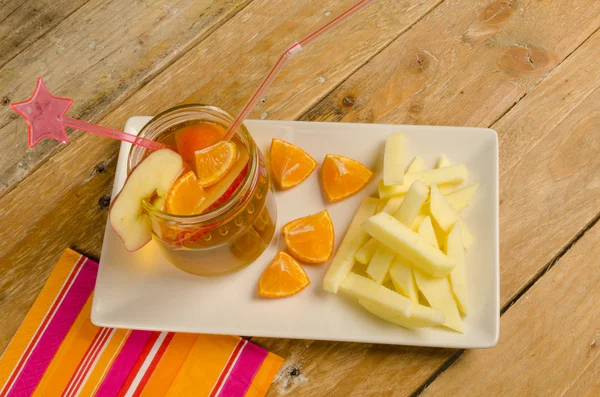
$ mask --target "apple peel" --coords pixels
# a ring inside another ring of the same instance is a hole
[[[159,198],[165,197],[175,181],[184,170],[183,159],[179,154],[169,149],[162,149],[151,153],[132,170],[119,194],[114,199],[109,212],[109,220],[113,229],[122,240],[127,251],[135,251],[146,245],[152,239],[152,230],[150,220],[143,210],[142,205],[143,200],[155,196]]]

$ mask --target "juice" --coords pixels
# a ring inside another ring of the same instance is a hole
[[[202,275],[216,275],[230,272],[249,264],[261,254],[270,242],[275,232],[276,211],[271,182],[263,157],[245,127],[229,141],[236,146],[236,156],[232,166],[218,182],[204,189],[205,199],[198,207],[198,213],[186,215],[168,213],[164,199],[150,201],[144,208],[150,219],[154,237],[166,258],[176,266],[187,272]],[[173,110],[183,109],[187,116],[174,123],[150,122],[141,133],[152,139],[175,147],[184,160],[186,171],[197,169],[194,158],[195,151],[220,141],[226,130],[227,120],[205,117],[204,113],[210,112],[231,117],[219,109],[195,105],[187,105]],[[134,153],[135,147],[130,155],[130,169],[148,154],[143,148],[143,153]],[[154,119],[166,118],[164,114]]]

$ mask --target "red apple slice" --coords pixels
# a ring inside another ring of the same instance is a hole
[[[141,248],[151,240],[152,232],[149,218],[142,210],[142,200],[156,195],[159,200],[166,196],[170,188],[183,170],[183,161],[180,155],[169,149],[162,149],[154,152],[149,155],[133,169],[120,192],[115,198],[111,206],[109,217],[111,225],[123,242],[127,251],[134,251]]]

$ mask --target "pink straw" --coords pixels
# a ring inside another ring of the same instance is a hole
[[[80,120],[67,117],[63,117],[63,125],[73,128],[89,132],[106,137],[131,143],[135,145],[144,147],[150,150],[157,150],[166,148],[170,148],[176,150],[174,146],[167,145],[141,137],[126,133],[122,131],[112,129]]]
[[[335,26],[345,19],[369,4],[372,0],[361,0],[347,10],[300,41],[293,44],[284,51],[257,90],[250,98],[236,118],[230,126],[223,140],[229,140],[234,134],[237,129],[253,108],[261,95],[270,85],[288,60],[294,55],[319,36]]]
[[[22,116],[28,124],[28,145],[31,149],[44,138],[50,138],[66,144],[69,140],[64,127],[69,127],[127,142],[153,150],[168,148],[174,149],[174,147],[162,144],[148,139],[80,120],[64,116],[73,103],[72,99],[55,96],[50,93],[40,77],[39,77],[32,97],[23,102],[11,103],[11,108]]]

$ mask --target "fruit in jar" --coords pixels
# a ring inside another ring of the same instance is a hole
[[[189,171],[178,178],[169,190],[166,198],[165,207],[166,212],[177,215],[191,215],[200,213],[200,207],[206,198],[206,194],[193,171]]]
[[[200,124],[195,124],[182,127],[175,131],[175,142],[178,152],[182,157],[185,162],[193,166],[195,159],[195,152],[206,148],[213,145],[222,139],[224,135],[224,130],[220,127],[216,125],[207,123],[202,123]]]
[[[109,212],[109,219],[112,227],[122,240],[127,251],[134,251],[142,247],[152,239],[152,232],[149,217],[142,211],[142,200],[149,199],[154,196],[163,197],[167,195],[172,185],[184,169],[182,157],[177,153],[169,149],[162,149],[151,153],[132,170],[119,194],[114,199]]]
[[[220,181],[230,171],[237,159],[238,155],[238,151],[235,143],[228,141],[221,141],[213,145],[195,152],[196,176],[201,187],[206,188],[215,184]]]

